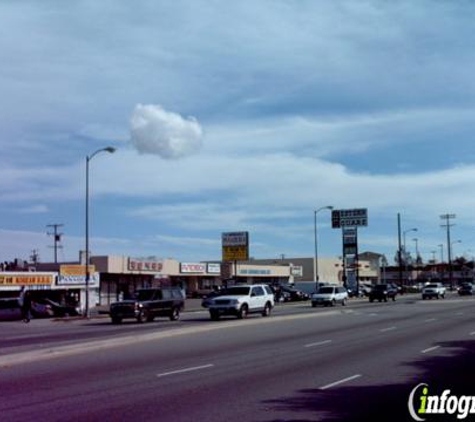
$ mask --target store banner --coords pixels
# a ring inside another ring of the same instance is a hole
[[[10,272],[0,273],[0,286],[26,286],[45,285],[50,286],[54,283],[55,275],[54,273],[16,272],[18,273]]]
[[[57,285],[86,285],[86,267],[82,265],[61,265]],[[99,287],[100,278],[99,274],[95,269],[95,265],[89,265],[89,286],[94,287]]]

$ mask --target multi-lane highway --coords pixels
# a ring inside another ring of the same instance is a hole
[[[407,403],[411,389],[421,382],[428,383],[433,390],[450,388],[462,395],[475,395],[475,388],[470,378],[475,372],[475,299],[451,295],[445,300],[422,301],[418,296],[402,296],[395,302],[370,304],[365,301],[352,302],[346,307],[312,309],[308,304],[279,307],[269,319],[254,315],[246,320],[225,319],[211,322],[206,313],[188,313],[177,323],[164,320],[142,325],[133,323],[114,326],[104,319],[63,323],[46,321],[33,321],[29,325],[18,322],[2,323],[0,327],[2,342],[0,349],[0,413],[2,421],[107,421],[111,420],[182,421],[251,421],[410,420]]]

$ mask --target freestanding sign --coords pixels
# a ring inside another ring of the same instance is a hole
[[[222,261],[247,261],[249,258],[249,232],[228,232],[226,233],[222,233]]]
[[[357,208],[359,209],[337,210],[332,210],[332,228],[342,228],[343,248],[343,281],[346,287],[356,291],[359,289],[358,256],[357,227],[366,227],[368,224],[368,214],[366,208]]]
[[[338,210],[332,210],[332,228],[351,227],[364,226],[368,226],[368,217],[366,208],[359,208],[361,209]]]

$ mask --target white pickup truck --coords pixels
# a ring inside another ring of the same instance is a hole
[[[435,298],[439,299],[441,296],[441,298],[445,298],[446,289],[443,285],[442,283],[431,283],[423,287],[422,292],[422,298],[423,300],[428,299]]]

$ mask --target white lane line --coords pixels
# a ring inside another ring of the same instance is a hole
[[[209,368],[215,366],[212,364],[206,364],[208,365],[204,365],[195,367],[186,368],[172,371],[159,374],[157,374],[157,377],[163,377],[176,374],[185,373],[199,370]]]
[[[304,346],[306,348],[318,346],[328,344],[332,342],[332,340],[325,340],[323,341],[317,342],[308,344]]]
[[[393,326],[391,327],[384,328],[379,330],[381,332],[386,332],[391,331],[396,329],[398,327]]]
[[[422,354],[428,353],[441,347],[442,346],[434,346],[432,347],[431,347],[421,351]]]
[[[373,317],[378,316],[378,314],[376,313],[371,313],[369,314],[368,315],[368,316]]]
[[[456,315],[461,316],[459,315],[464,315],[464,312],[457,312]]]
[[[475,331],[468,334],[471,336],[474,336],[475,335]]]
[[[432,322],[438,320],[435,318],[430,318],[428,319],[427,319],[423,322]]]
[[[335,382],[328,384],[319,388],[322,390],[325,390],[344,383],[351,381],[358,378],[362,376],[361,374],[357,374],[352,376],[351,376]]]

